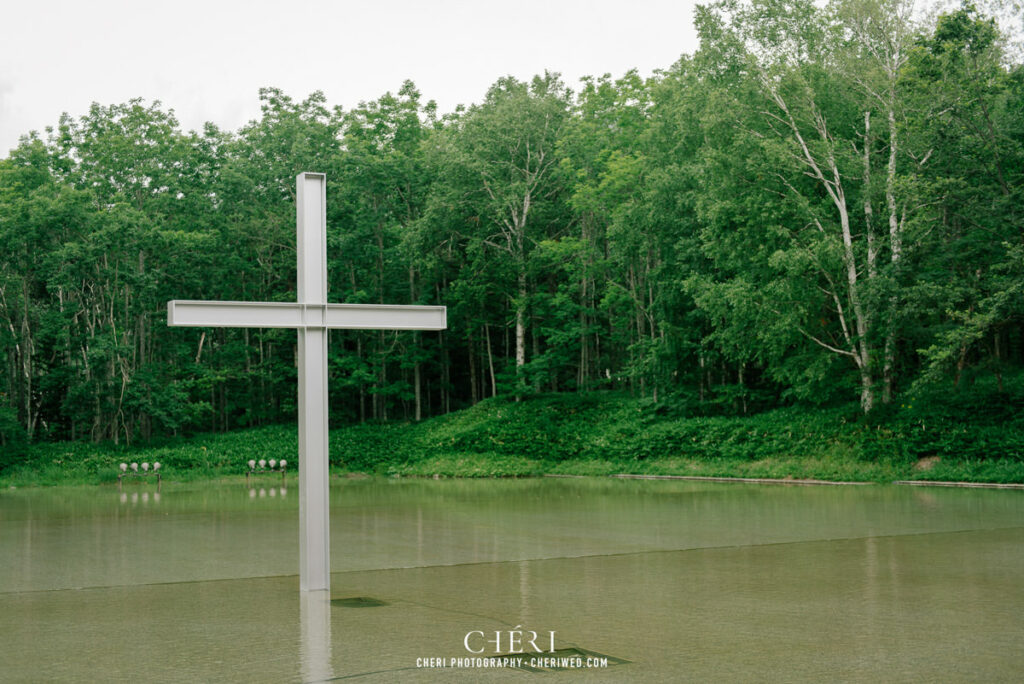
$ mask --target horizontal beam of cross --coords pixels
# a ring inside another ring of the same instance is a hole
[[[446,308],[442,306],[419,306],[360,304],[301,304],[295,303],[175,300],[168,302],[168,324],[172,326],[213,327],[360,329],[368,330],[442,330],[446,328]]]

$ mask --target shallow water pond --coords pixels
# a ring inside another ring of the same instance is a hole
[[[529,676],[570,681],[1020,681],[1024,676],[1024,492],[883,486],[818,487],[597,479],[465,480],[340,480],[331,486],[332,593],[301,596],[298,590],[298,490],[267,477],[256,485],[154,484],[0,491],[0,681],[329,681],[352,678],[375,682],[517,680]],[[479,658],[516,656],[525,649],[520,667],[491,668]]]

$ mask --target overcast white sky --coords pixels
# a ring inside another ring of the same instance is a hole
[[[295,2],[280,0],[181,0],[164,4],[133,0],[54,0],[32,3],[3,0],[3,36],[0,40],[0,158],[7,156],[22,134],[56,124],[62,111],[80,117],[93,101],[113,105],[138,96],[174,109],[184,129],[199,128],[206,120],[233,131],[259,114],[258,88],[276,86],[298,100],[315,90],[324,91],[330,104],[347,108],[397,89],[405,78],[413,79],[426,100],[435,98],[442,112],[482,100],[488,86],[504,74],[527,78],[546,69],[560,72],[571,87],[581,75],[611,73],[617,77],[633,66],[646,76],[696,49],[691,15],[696,0],[376,0],[311,0]]]

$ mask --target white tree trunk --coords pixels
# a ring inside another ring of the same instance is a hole
[[[526,343],[525,339],[526,331],[525,319],[526,315],[526,299],[527,295],[526,282],[525,264],[520,263],[519,267],[515,321],[515,349],[517,384],[517,400],[524,381],[522,374],[526,353]]]

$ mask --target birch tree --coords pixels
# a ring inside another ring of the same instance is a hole
[[[881,303],[878,261],[884,243],[874,225],[873,174],[879,144],[887,144],[888,157],[885,167],[885,205],[890,229],[885,241],[892,264],[898,264],[902,254],[902,225],[897,190],[898,129],[896,89],[911,31],[895,5],[864,4],[845,8],[851,20],[842,23],[843,13],[834,8],[825,12],[809,2],[783,3],[770,0],[747,4],[723,3],[715,20],[709,18],[708,27],[730,37],[744,71],[762,93],[761,105],[737,103],[740,129],[776,168],[762,168],[756,177],[802,218],[802,223],[788,225],[789,245],[781,245],[774,262],[780,265],[804,264],[816,290],[826,298],[826,310],[834,325],[822,325],[824,317],[793,322],[800,334],[823,350],[849,360],[857,368],[861,407],[866,413],[876,404],[880,327],[893,330],[892,318]],[[885,344],[883,373],[890,388],[895,346]],[[872,129],[872,114],[880,110],[888,126],[885,136],[877,136]],[[861,84],[860,93],[844,87],[851,72]]]
[[[568,113],[568,93],[556,74],[547,73],[544,77],[536,77],[528,84],[509,77],[501,79],[490,89],[483,103],[470,109],[460,122],[455,141],[461,160],[475,180],[474,196],[481,218],[481,237],[483,244],[510,261],[516,285],[509,295],[514,309],[515,346],[515,366],[520,385],[524,382],[522,373],[526,360],[526,338],[529,301],[528,260],[544,224],[536,218],[560,189],[557,177],[558,159],[555,146]]]

